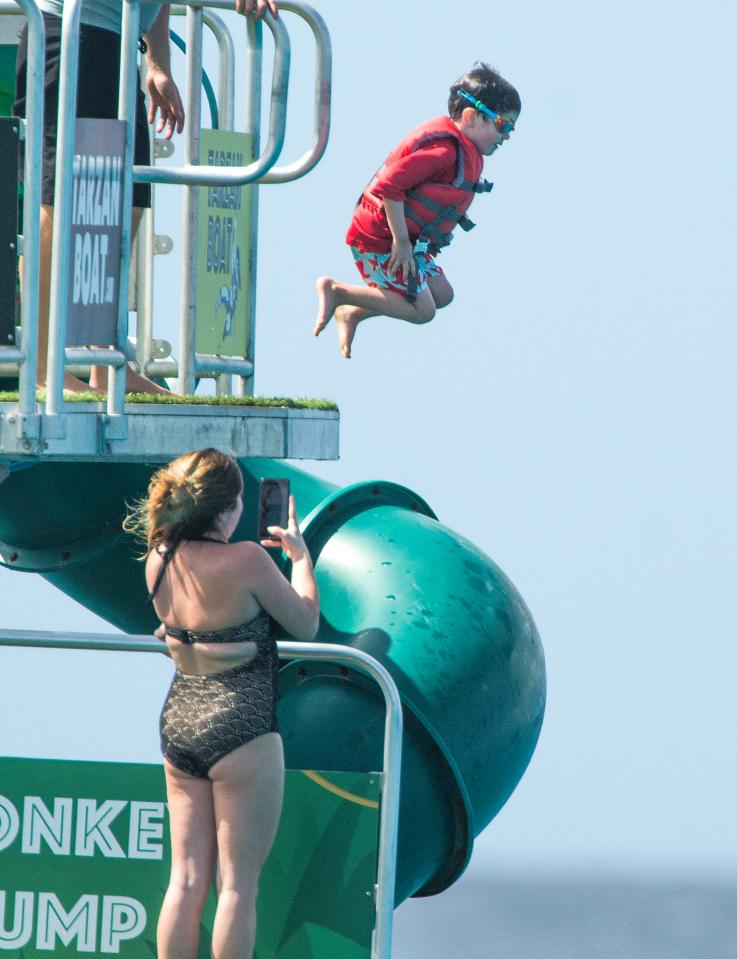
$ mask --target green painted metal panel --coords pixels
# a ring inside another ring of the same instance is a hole
[[[10,44],[0,44],[0,116],[10,116],[14,98],[15,84],[15,71],[17,51],[17,46]]]
[[[128,959],[150,959],[155,953],[155,926],[168,879],[170,852],[163,769],[158,765],[101,763],[0,758],[0,948],[9,959],[38,959],[50,955],[121,955]],[[259,918],[255,959],[368,959],[374,918],[373,886],[376,880],[378,809],[378,775],[287,770],[284,809],[276,841],[262,874],[257,911]],[[199,958],[208,959],[215,902],[213,890],[203,912]]]
[[[15,341],[15,325],[17,316],[16,293],[17,288],[15,246],[15,236],[18,232],[17,190],[18,186],[15,175],[5,176],[0,185],[2,196],[0,200],[0,345],[12,345]],[[10,117],[14,99],[17,44],[2,43],[0,47],[0,117]],[[11,137],[5,132],[0,139],[0,163],[4,172],[17,170],[18,134]],[[11,251],[8,245],[10,238],[14,244]]]
[[[10,170],[10,174],[0,178],[0,346],[12,345],[15,341],[15,327],[17,316],[17,246],[18,224],[17,181],[15,176],[18,160],[20,121],[10,117],[0,117],[0,164],[5,172]]]

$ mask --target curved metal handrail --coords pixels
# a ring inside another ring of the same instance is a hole
[[[235,75],[235,51],[232,38],[222,18],[206,8],[203,12],[203,20],[213,34],[218,45],[220,60],[218,95],[219,111],[219,129],[230,130],[234,129],[234,97]]]
[[[219,114],[216,97],[209,76],[203,68],[201,82],[207,100],[210,113],[211,122],[213,129],[219,129]],[[182,37],[174,31],[170,29],[169,36],[172,43],[186,56],[186,44]]]
[[[403,725],[402,704],[398,689],[391,675],[383,664],[362,650],[344,645],[313,642],[278,641],[277,648],[280,659],[328,661],[342,663],[369,675],[381,689],[386,708],[384,734],[376,894],[376,922],[371,954],[372,959],[390,959],[391,951],[398,834]],[[150,635],[127,635],[80,633],[56,633],[26,630],[0,630],[0,646],[156,653],[169,655],[166,644]]]
[[[326,149],[329,135],[331,116],[332,48],[328,28],[322,16],[311,6],[298,0],[281,0],[279,7],[280,12],[291,12],[305,20],[314,35],[316,46],[316,64],[314,96],[315,100],[313,135],[312,144],[303,155],[291,163],[273,167],[259,180],[259,184],[275,184],[296,180],[312,170],[322,157]]]
[[[217,43],[220,59],[220,65],[217,103],[218,101],[219,129],[230,130],[234,129],[234,97],[233,93],[235,82],[235,50],[232,38],[224,20],[210,9],[204,8],[203,13],[203,21],[211,31]],[[179,4],[172,4],[170,8],[170,16],[186,16],[186,6]]]
[[[274,39],[275,46],[270,104],[269,133],[265,150],[254,162],[242,167],[209,167],[188,163],[178,167],[133,166],[134,182],[164,183],[196,186],[211,185],[242,185],[259,179],[271,168],[276,161],[283,146],[286,127],[286,108],[289,72],[291,59],[291,47],[287,31],[280,19],[267,15],[264,20]],[[232,8],[232,0],[207,0],[207,6],[228,9]],[[185,5],[202,9],[200,4],[192,2]]]

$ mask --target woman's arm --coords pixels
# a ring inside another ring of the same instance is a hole
[[[254,544],[239,544],[248,550],[249,585],[258,602],[285,630],[297,640],[306,641],[313,639],[318,629],[320,612],[318,589],[310,556],[297,524],[294,499],[290,496],[288,528],[284,529],[274,526],[268,527],[272,539],[262,541],[262,545],[282,547],[292,564],[291,584],[282,574],[265,551]]]

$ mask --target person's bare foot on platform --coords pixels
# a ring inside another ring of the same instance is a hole
[[[348,306],[337,306],[334,312],[338,336],[339,346],[343,356],[347,359],[351,358],[351,347],[355,334],[358,323],[364,318],[365,312],[359,308]]]
[[[106,395],[101,391],[93,387],[69,373],[65,371],[63,381],[63,394],[96,393],[102,398]],[[45,398],[47,391],[47,386],[45,382],[37,382],[36,390]]]
[[[313,336],[318,336],[329,322],[333,315],[337,306],[337,300],[334,290],[334,283],[332,279],[328,277],[320,277],[316,282],[316,287],[319,303],[317,320],[313,332]]]
[[[151,393],[158,394],[173,395],[172,391],[166,388],[161,386],[148,378],[128,368],[126,378],[125,393]]]
[[[130,366],[126,366],[125,377],[125,393],[150,393],[172,395],[172,391],[160,386],[145,376],[136,372]],[[97,389],[107,391],[107,367],[94,367],[91,376],[91,381]]]

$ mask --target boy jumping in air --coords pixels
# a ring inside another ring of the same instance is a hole
[[[437,117],[414,129],[390,155],[360,196],[346,238],[366,287],[340,283],[326,276],[317,280],[319,307],[314,336],[319,335],[334,314],[341,353],[349,359],[357,324],[370,317],[382,315],[420,324],[433,320],[436,310],[446,306],[453,300],[453,289],[434,259],[441,248],[449,243],[456,224],[467,231],[474,225],[465,215],[476,193],[488,192],[492,185],[480,179],[484,156],[489,156],[510,137],[522,107],[516,89],[487,64],[479,63],[450,87],[447,116]]]

